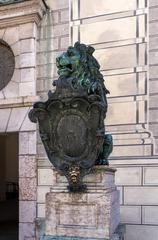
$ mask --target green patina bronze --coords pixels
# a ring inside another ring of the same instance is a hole
[[[69,190],[74,192],[83,191],[87,188],[82,182],[82,178],[89,173],[92,168],[95,164],[104,165],[108,165],[108,157],[112,150],[112,136],[109,134],[105,134],[104,120],[106,116],[107,108],[107,103],[106,94],[109,93],[104,84],[104,80],[102,75],[100,72],[100,66],[96,59],[93,57],[94,48],[77,42],[74,46],[69,47],[67,51],[62,54],[56,59],[56,63],[58,70],[59,78],[52,83],[57,88],[53,94],[50,90],[48,93],[48,100],[45,102],[39,102],[35,103],[33,108],[29,114],[30,119],[33,123],[38,121],[40,134],[43,143],[49,159],[54,166],[67,177],[69,184]]]
[[[27,0],[0,0],[0,5],[4,5],[16,3],[22,2]]]

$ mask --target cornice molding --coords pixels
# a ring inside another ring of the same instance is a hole
[[[14,4],[5,5],[1,5],[0,8],[0,28],[4,28],[17,25],[31,22],[35,22],[37,24],[39,23],[43,16],[46,10],[46,7],[42,0],[27,0],[29,1],[25,1]]]

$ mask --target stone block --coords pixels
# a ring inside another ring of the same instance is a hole
[[[109,103],[109,106],[106,121],[106,125],[110,125],[125,124],[132,124],[136,123],[136,103],[134,102],[120,102],[118,103]],[[119,119],[118,117],[119,115]]]
[[[126,232],[125,239],[130,240],[157,240],[158,232],[158,230],[157,226],[138,225],[126,225]]]
[[[65,8],[68,8],[69,6],[69,1],[67,0],[57,0],[59,1],[46,0],[46,2],[51,9],[53,10],[57,10]]]
[[[151,95],[150,98],[149,104],[149,108],[156,108],[157,106],[158,99],[158,95]]]
[[[23,201],[27,201],[36,200],[36,193],[37,183],[36,178],[20,178],[19,181],[19,198],[22,202],[23,199]]]
[[[157,109],[153,109],[149,110],[149,122],[158,123],[158,113]]]
[[[41,143],[37,145],[37,152],[38,156],[43,157],[43,158],[46,157],[47,159],[47,155],[45,150],[43,144],[42,145]]]
[[[151,51],[149,55],[150,63],[150,64],[154,64],[153,65],[158,63],[158,52],[156,51],[152,51],[152,53]]]
[[[24,39],[20,41],[20,50],[21,54],[26,53],[35,52],[36,50],[35,45],[35,41],[32,37],[32,40],[31,38],[29,39]]]
[[[141,185],[141,178],[142,180],[141,172],[141,168],[139,167],[124,167],[122,168],[118,167],[117,170],[115,179],[116,185]]]
[[[124,192],[124,203],[129,205],[158,205],[158,188],[156,187],[125,187]]]
[[[158,37],[153,37],[149,39],[149,49],[152,50],[157,50],[158,48]],[[150,59],[149,60],[150,62]]]
[[[129,68],[134,67],[137,65],[136,60],[136,45],[130,45],[128,46],[118,47],[103,49],[96,50],[94,54],[101,66],[101,70],[107,70],[121,68]],[[121,62],[120,60],[121,58]]]
[[[34,223],[36,216],[36,202],[34,201],[19,201],[19,219],[21,223]]]
[[[44,66],[38,66],[37,77],[38,78],[53,78],[56,67],[55,64],[48,64]]]
[[[150,94],[157,93],[158,93],[158,81],[152,81],[150,80],[149,86],[149,90]],[[149,102],[150,104],[150,101]]]
[[[0,132],[4,132],[2,133],[6,132],[7,125],[9,120],[10,112],[11,114],[11,109],[7,108],[9,109],[0,109],[0,117],[1,115],[0,120]]]
[[[150,131],[152,132],[153,136],[158,136],[158,123],[153,124],[155,123],[151,123],[149,127]]]
[[[36,65],[36,58],[35,53],[24,53],[20,55],[20,68],[24,68],[29,67],[27,68],[35,67]]]
[[[21,126],[20,131],[35,131],[36,129],[36,124],[32,123],[28,117],[28,115],[26,115],[26,117],[23,122]],[[31,110],[30,108],[29,112]]]
[[[149,73],[150,79],[153,79],[158,77],[158,67],[156,66],[149,66]]]
[[[52,37],[58,37],[66,35],[70,34],[69,33],[69,24],[59,24],[61,25],[56,25],[54,26],[52,34],[53,34]]]
[[[65,9],[67,10],[60,11],[60,21],[63,22],[68,22],[69,20],[69,9]]]
[[[21,156],[19,156],[19,177],[22,178],[32,178],[36,177],[36,158],[35,156],[23,155]]]
[[[100,193],[75,194],[63,193],[51,193],[47,194],[46,201],[46,235],[59,236],[88,238],[93,239],[98,238],[109,239],[112,235],[118,224],[119,220],[119,214],[117,213],[117,209],[118,205],[115,205],[118,200],[116,196],[112,200],[111,196],[118,193],[114,191],[109,194],[107,192],[105,195]],[[115,220],[114,225],[110,220]],[[113,210],[116,213],[112,213]],[[115,214],[115,219],[113,218]]]
[[[151,22],[150,25],[149,32],[149,36],[153,36],[156,35],[156,34],[158,30],[158,26],[157,22]]]
[[[19,223],[19,239],[22,240],[28,239],[28,238],[36,236],[35,235],[35,224],[33,223]]]
[[[34,131],[32,132],[20,132],[19,137],[19,154],[22,155],[32,154],[32,155],[36,154],[36,132]]]
[[[20,127],[21,127],[22,123],[23,122],[25,118],[27,113],[28,113],[29,108],[28,107],[24,107],[22,108],[14,108],[12,109],[8,124],[7,129],[8,132],[12,132],[19,131]]]
[[[7,42],[9,46],[10,45],[11,45],[19,41],[19,28],[17,27],[10,27],[12,28],[7,28],[3,37],[3,40]]]
[[[53,185],[55,181],[54,177],[55,179],[55,177],[53,173],[53,170],[49,168],[50,169],[46,168],[48,169],[38,169],[38,185],[48,185],[53,186]]]
[[[111,168],[103,166],[97,166],[92,169],[91,174],[83,181],[87,181],[88,190],[84,193],[69,193],[66,187],[66,185],[60,182],[51,188],[51,192],[47,193],[46,198],[46,236],[44,239],[49,239],[49,236],[54,239],[53,236],[59,239],[73,238],[94,239],[111,239],[118,225],[119,221],[119,194],[115,187],[114,180],[114,174],[115,170]]]
[[[132,0],[128,2],[125,0],[120,0],[116,2],[112,3],[110,0],[106,0],[106,3],[104,0],[100,0],[98,5],[98,1],[96,0],[81,0],[80,3],[80,7],[81,11],[80,12],[81,18],[83,18],[95,16],[100,15],[113,13],[125,11],[134,10],[136,9],[136,0]]]
[[[56,56],[56,53],[50,52],[42,52],[38,54],[37,63],[38,66],[43,65],[55,63],[56,60],[54,59],[56,59],[55,54]]]
[[[154,6],[158,6],[158,0],[150,0],[149,5],[150,7]]]
[[[105,84],[108,90],[109,88],[110,92],[110,97],[122,96],[135,95],[136,95],[137,88],[136,87],[136,74],[122,74],[124,75],[119,74],[121,75],[107,76],[105,78]]]
[[[81,42],[83,42],[86,44],[102,43],[103,42],[116,41],[126,39],[135,38],[136,36],[136,17],[131,17],[129,18],[124,18],[111,20],[107,21],[97,22],[89,24],[84,24],[80,26],[80,32]],[[126,32],[125,30],[126,28]]]
[[[156,166],[152,167],[144,167],[143,175],[144,177],[143,176],[143,181],[144,185],[158,185],[158,176],[157,178],[158,171],[158,167]]]
[[[142,222],[143,224],[158,225],[158,206],[143,206],[142,211]]]
[[[16,82],[10,81],[8,85],[4,88],[3,89],[3,93],[6,99],[7,98],[17,98],[19,95],[19,84]]]
[[[37,135],[36,131],[31,131],[33,132],[29,132],[28,134],[28,138],[29,142],[28,140],[28,146],[29,152],[27,153],[34,155],[32,154],[36,154],[37,150],[36,152],[36,143]]]
[[[121,219],[121,223],[132,224],[141,224],[141,207],[139,206],[120,206],[120,213]]]
[[[33,96],[31,95],[35,96],[36,94],[36,86],[35,82],[23,82],[19,83],[19,95],[22,96]]]
[[[69,37],[68,36],[66,37],[62,37],[60,41],[60,47],[61,49],[65,49],[70,45],[69,42]]]
[[[15,69],[12,77],[11,82],[19,83],[21,81],[20,70],[19,69]],[[18,94],[17,95],[18,97]]]
[[[54,25],[58,23],[59,23],[59,12],[55,11],[52,11],[52,17],[53,21],[52,19]]]
[[[15,42],[12,46],[11,44],[11,48],[13,52],[15,57],[19,55],[20,55],[20,41],[17,42]]]
[[[37,189],[37,199],[38,203],[45,203],[46,198],[46,194],[49,192],[50,192],[50,186],[38,186]]]
[[[117,189],[119,191],[120,201],[120,205],[124,204],[123,203],[123,187],[118,186]]]
[[[149,17],[149,21],[154,21],[158,19],[158,9],[156,8],[151,8],[150,11]]]
[[[37,207],[37,217],[40,218],[45,218],[45,204],[38,204]]]
[[[143,144],[138,144],[134,145],[133,144],[129,145],[125,145],[119,146],[120,145],[115,145],[113,151],[111,155],[113,157],[121,157],[125,156],[128,157],[132,156],[130,157],[139,156],[151,156],[152,152],[152,146],[151,144],[141,145]]]
[[[59,40],[58,38],[54,38],[49,40],[50,44],[48,46],[48,41],[46,39],[40,40],[39,46],[38,48],[38,52],[53,51],[59,49]]]
[[[25,23],[27,24],[23,24],[19,26],[19,35],[20,39],[36,38],[37,36],[36,37],[37,33],[37,27],[35,23]]]

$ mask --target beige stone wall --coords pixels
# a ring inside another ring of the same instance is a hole
[[[158,233],[157,227],[158,205],[156,197],[157,193],[157,173],[158,161],[156,156],[154,156],[155,144],[150,131],[151,129],[156,137],[156,120],[156,96],[151,96],[156,90],[156,83],[154,77],[156,74],[156,68],[150,67],[150,84],[149,86],[148,63],[148,49],[149,45],[148,36],[148,14],[149,10],[147,1],[142,0],[136,1],[134,0],[130,1],[120,0],[113,3],[110,1],[102,1],[92,0],[71,0],[71,13],[71,40],[73,44],[77,39],[85,43],[93,45],[96,49],[95,55],[101,64],[102,73],[105,77],[105,83],[111,93],[108,98],[109,106],[108,115],[105,123],[107,131],[111,132],[114,138],[114,149],[110,163],[117,168],[116,179],[116,184],[120,190],[121,218],[121,222],[126,224],[126,240],[132,240],[145,239],[156,240]],[[150,28],[150,33],[155,32],[156,24]],[[150,18],[156,16],[156,9],[153,8],[154,14],[152,11]],[[156,56],[153,60],[150,53],[150,62],[156,60]],[[157,6],[157,1],[149,1],[153,4]],[[152,122],[149,131],[149,121]],[[153,44],[150,37],[150,45],[154,45]],[[150,86],[150,99],[148,90]],[[155,85],[151,86],[154,81]],[[155,49],[154,54],[157,54]]]
[[[157,155],[158,151],[158,57],[157,59],[158,53],[158,38],[157,34],[158,22],[158,1],[150,0],[149,3],[149,65],[150,63],[149,70],[149,76],[150,80],[149,85],[149,92],[150,96],[149,107],[149,118],[150,128],[152,132],[155,139],[155,144],[156,148],[155,149]]]
[[[55,62],[56,57],[62,52],[68,48],[69,44],[69,0],[58,0],[54,1],[50,0],[46,0],[47,3],[50,9],[43,18],[39,27],[39,32],[37,50],[37,92],[41,99],[46,100],[47,96],[48,90],[53,89],[52,81],[58,78],[57,73]],[[46,193],[50,191],[50,187],[51,187],[55,184],[55,180],[53,176],[53,170],[50,163],[47,158],[45,151],[40,139],[40,137],[38,134],[37,141],[37,148],[38,170],[38,176],[37,199],[37,217],[41,218],[45,217],[45,197]]]
[[[121,201],[121,222],[127,224],[126,240],[157,240],[158,230],[158,198],[157,182],[158,162],[153,150],[155,146],[148,127],[148,118],[150,125],[150,129],[155,137],[155,144],[157,140],[157,108],[156,104],[157,86],[157,33],[157,0],[150,0],[150,9],[148,9],[146,0],[118,0],[113,2],[109,0],[71,0],[69,6],[69,0],[46,0],[50,10],[43,16],[40,10],[41,22],[37,21],[38,17],[26,16],[27,9],[22,7],[24,3],[19,4],[23,9],[22,13],[23,17],[18,17],[17,23],[15,20],[17,16],[17,9],[12,9],[14,20],[10,19],[6,22],[0,20],[0,38],[6,41],[11,47],[15,55],[16,67],[12,80],[4,90],[0,92],[0,132],[19,132],[19,168],[20,200],[20,240],[28,239],[35,240],[35,224],[36,218],[45,218],[45,195],[56,182],[61,177],[53,175],[53,170],[47,158],[34,124],[30,123],[27,116],[33,102],[37,100],[36,95],[46,100],[47,91],[51,88],[52,80],[57,78],[55,59],[58,54],[66,49],[69,44],[79,40],[84,43],[93,45],[96,49],[95,55],[101,64],[101,70],[105,78],[105,82],[111,93],[108,98],[109,106],[108,115],[106,121],[107,130],[113,134],[114,140],[114,150],[110,163],[117,168],[116,183],[120,191]],[[148,30],[147,26],[148,16],[150,10],[150,40],[148,43]],[[32,9],[42,1],[33,0],[25,2],[33,4],[30,9]],[[150,50],[150,71],[148,76],[148,46]],[[150,85],[148,80],[150,76]],[[148,88],[150,95],[149,99]]]

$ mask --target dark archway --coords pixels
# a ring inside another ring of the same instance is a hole
[[[18,232],[19,212],[19,190],[18,183],[19,179],[18,172],[18,133],[8,133],[6,134],[0,134],[0,189],[0,239],[7,240],[18,240]]]

